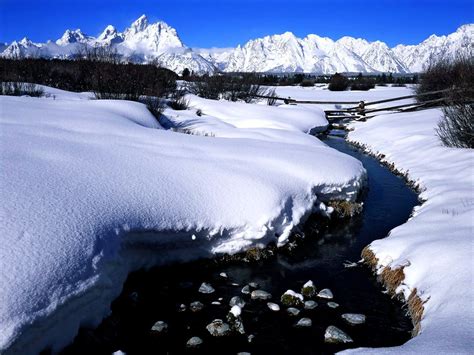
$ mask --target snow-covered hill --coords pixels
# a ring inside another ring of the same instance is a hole
[[[401,45],[391,48],[385,43],[380,41],[370,42],[362,38],[343,37],[337,41],[313,34],[300,39],[290,32],[251,40],[242,46],[226,49],[192,49],[183,44],[176,30],[164,22],[149,23],[148,18],[144,14],[121,33],[112,25],[107,26],[102,33],[95,37],[84,34],[80,29],[66,31],[58,40],[45,43],[34,43],[26,38],[0,47],[2,57],[29,57],[68,58],[74,56],[83,46],[114,46],[124,59],[140,63],[155,62],[180,74],[185,67],[199,74],[218,71],[229,72],[303,72],[311,73],[360,72],[369,73],[382,72],[405,73],[422,71],[431,56],[443,53],[452,56],[474,45],[474,24],[468,24],[460,27],[456,32],[446,36],[433,35],[418,45]]]

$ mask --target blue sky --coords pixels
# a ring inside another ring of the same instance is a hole
[[[192,47],[232,47],[257,37],[290,31],[301,37],[311,33],[336,39],[346,35],[374,40],[378,39],[387,42],[391,46],[401,43],[408,44],[418,43],[433,33],[440,35],[451,33],[462,24],[474,22],[474,0],[423,0],[413,1],[403,0],[353,1],[331,0],[223,0],[219,1],[199,0],[134,0],[130,1],[116,0],[108,1],[94,0],[0,0],[0,41],[8,42],[26,36],[37,42],[59,38],[66,28],[80,28],[88,35],[98,35],[109,23],[122,30],[142,14],[146,14],[151,21],[162,20],[175,27],[184,43]]]

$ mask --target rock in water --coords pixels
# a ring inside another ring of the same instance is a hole
[[[225,272],[221,272],[219,275],[221,277],[225,279],[229,278],[228,277],[228,276]]]
[[[257,282],[251,282],[250,281],[249,286],[254,289],[258,289],[259,285]]]
[[[248,343],[250,343],[254,340],[255,336],[252,334],[250,335],[249,335],[247,339]]]
[[[237,305],[235,305],[231,308],[230,313],[231,313],[235,316],[233,317],[239,317],[241,313],[241,308]]]
[[[228,335],[230,332],[230,326],[226,323],[221,320],[221,319],[216,319],[206,326],[206,328],[212,336],[214,336],[218,337]]]
[[[229,323],[232,329],[233,330],[241,334],[245,334],[245,331],[244,326],[242,320],[240,316],[241,312],[241,308],[240,307],[236,305],[237,306],[233,306],[227,316],[227,320]]]
[[[187,341],[186,347],[187,346],[189,348],[196,348],[200,346],[203,342],[204,341],[200,338],[196,336],[191,338]]]
[[[204,306],[201,302],[197,301],[193,302],[192,302],[189,307],[192,312],[197,312],[202,310]]]
[[[341,316],[348,324],[353,325],[357,325],[365,323],[366,319],[366,316],[362,314],[348,313],[346,313]]]
[[[229,303],[230,306],[232,307],[236,305],[242,308],[244,307],[246,303],[242,298],[238,296],[233,296],[235,297],[232,297]]]
[[[287,290],[281,297],[281,303],[286,306],[299,306],[303,304],[303,299],[304,301],[303,295],[297,293],[292,290]]]
[[[306,310],[310,310],[316,308],[318,306],[317,302],[310,300],[309,301],[305,301],[304,306],[304,307]]]
[[[251,298],[255,300],[267,300],[271,298],[272,297],[271,294],[263,290],[253,290],[251,294]]]
[[[330,289],[325,288],[319,292],[317,296],[320,298],[329,299],[333,299],[333,294]]]
[[[291,307],[287,309],[287,313],[291,316],[297,316],[300,312],[301,311],[296,308],[292,307]]]
[[[200,287],[199,290],[200,293],[209,294],[210,294],[216,291],[215,290],[210,284],[203,282]]]
[[[162,321],[158,321],[152,326],[151,331],[155,333],[161,333],[167,330],[168,328],[168,324]]]
[[[305,297],[313,297],[316,293],[316,289],[314,285],[312,280],[308,280],[303,286],[301,290],[301,294]]]
[[[277,304],[272,302],[268,302],[267,305],[270,310],[275,311],[280,311],[280,306]]]
[[[312,320],[309,318],[301,318],[295,325],[295,327],[303,328],[304,327],[311,327],[312,325]]]
[[[329,302],[328,301],[327,306],[334,309],[339,307],[339,304],[335,302]]]
[[[327,343],[348,343],[353,342],[352,338],[351,338],[344,332],[338,328],[334,326],[329,326],[326,330],[324,335],[326,344]]]
[[[241,291],[243,294],[250,294],[250,287],[251,286],[247,285],[243,287]]]
[[[178,312],[185,312],[187,309],[186,305],[184,304],[180,304],[178,308]]]

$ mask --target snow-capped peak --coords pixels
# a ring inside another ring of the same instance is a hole
[[[67,29],[69,30],[66,30],[62,37],[56,41],[56,44],[63,46],[73,43],[85,43],[92,39],[92,37],[90,37],[82,33],[81,29],[71,30]]]
[[[100,40],[104,40],[118,33],[115,27],[111,25],[108,25],[104,30],[99,36],[97,39]]]
[[[146,15],[143,15],[138,18],[138,19],[134,21],[131,25],[125,32],[127,34],[135,34],[139,32],[144,31],[148,26],[148,19]]]
[[[124,32],[123,37],[124,41],[120,46],[131,53],[141,52],[145,58],[154,57],[162,54],[166,51],[172,49],[185,47],[181,41],[175,29],[161,21],[149,25],[147,16],[143,15],[138,19],[128,28]]]
[[[33,45],[33,42],[29,39],[26,37],[23,38],[23,39],[18,42],[20,44],[26,47],[29,46]]]
[[[98,42],[102,42],[100,43],[111,45],[109,44],[114,44],[119,43],[123,41],[123,35],[117,31],[117,30],[114,26],[110,25],[104,29],[104,31],[98,36],[97,41]]]

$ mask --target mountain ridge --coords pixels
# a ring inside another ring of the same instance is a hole
[[[244,44],[230,49],[194,49],[186,46],[180,38],[176,29],[161,21],[150,23],[146,15],[142,15],[121,33],[113,25],[109,25],[96,37],[85,34],[79,29],[73,30],[67,29],[59,39],[42,43],[34,43],[27,38],[0,46],[0,57],[11,57],[72,58],[82,47],[113,46],[124,59],[140,63],[155,63],[179,73],[186,68],[199,74],[221,71],[225,72],[312,73],[331,74],[335,72],[352,72],[375,73],[385,72],[400,73],[412,73],[422,71],[431,56],[444,54],[452,56],[466,49],[472,50],[474,39],[474,24],[461,25],[454,33],[440,36],[432,35],[417,45],[406,45],[400,44],[391,48],[383,42],[345,36],[337,40],[309,33],[305,38],[299,38],[289,31],[250,40]]]

